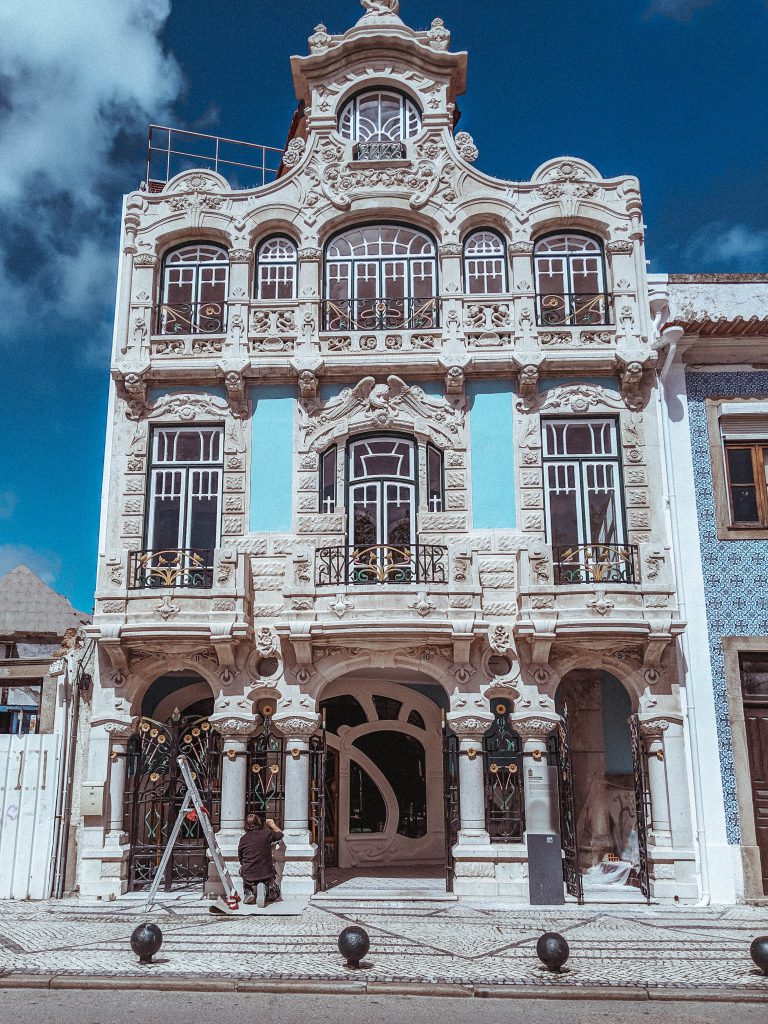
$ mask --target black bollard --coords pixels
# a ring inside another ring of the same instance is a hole
[[[158,952],[162,944],[163,938],[161,930],[157,925],[147,922],[137,927],[133,932],[130,940],[132,949],[139,957],[139,964],[152,965],[152,956]]]
[[[558,973],[569,957],[569,946],[566,940],[561,934],[554,932],[545,932],[539,938],[536,945],[536,951],[539,958],[549,970]]]
[[[750,955],[755,964],[761,969],[764,975],[768,976],[768,935],[763,935],[755,938],[750,945]]]
[[[370,948],[370,941],[367,933],[361,926],[349,926],[340,933],[338,940],[338,946],[340,953],[344,956],[348,967],[358,968],[361,960],[365,957]]]

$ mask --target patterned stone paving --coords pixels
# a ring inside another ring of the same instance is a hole
[[[300,915],[238,918],[210,916],[206,902],[188,897],[158,904],[150,916],[163,930],[164,942],[151,978],[240,979],[292,979],[418,982],[471,985],[606,986],[689,989],[720,988],[765,991],[768,1000],[768,980],[757,972],[747,952],[754,935],[768,933],[768,909],[747,907],[679,908],[588,906],[546,910],[485,901],[448,903],[414,902],[310,903]],[[147,968],[139,967],[127,941],[135,925],[146,919],[142,904],[133,899],[100,904],[74,900],[42,903],[0,903],[0,986],[7,975],[147,976]],[[344,966],[336,945],[338,932],[349,923],[362,923],[369,932],[372,948],[361,970],[352,972]],[[571,959],[561,976],[544,971],[535,955],[535,941],[543,930],[560,930],[571,944]]]

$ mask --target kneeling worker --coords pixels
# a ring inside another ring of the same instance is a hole
[[[279,899],[279,889],[276,882],[272,847],[283,838],[283,833],[270,817],[264,823],[258,814],[248,814],[245,821],[245,832],[239,841],[238,858],[241,865],[241,875],[244,885],[244,904],[255,904],[262,909],[269,899]]]

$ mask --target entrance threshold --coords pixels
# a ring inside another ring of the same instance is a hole
[[[313,895],[312,901],[344,902],[355,901],[454,902],[459,898],[445,889],[445,877],[427,869],[422,864],[411,869],[403,868],[396,873],[382,874],[381,868],[361,869],[326,869],[327,890]]]

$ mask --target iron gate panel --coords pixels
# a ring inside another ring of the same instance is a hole
[[[453,848],[457,841],[460,824],[459,756],[459,741],[444,722],[443,731],[443,768],[445,823],[445,844],[446,890],[453,893],[454,881],[454,863]]]
[[[130,848],[128,876],[129,892],[149,888],[159,866],[169,835],[186,793],[186,788],[176,760],[181,753],[187,756],[214,830],[218,829],[220,822],[221,787],[221,738],[205,717],[173,715],[165,724],[146,717],[140,720],[137,733],[128,741],[127,772],[124,806],[124,829],[129,836]],[[207,846],[195,812],[191,811],[185,818],[162,882],[165,891],[205,881],[208,871]]]
[[[272,818],[279,825],[284,822],[285,779],[285,753],[283,736],[272,731],[271,717],[263,716],[261,727],[249,740],[247,758],[246,814],[255,813],[263,819]]]
[[[522,842],[525,828],[522,742],[520,737],[510,726],[508,716],[512,708],[504,701],[491,701],[495,720],[483,738],[486,828],[492,843]]]
[[[650,892],[647,841],[648,822],[651,818],[650,811],[650,792],[648,782],[647,767],[639,725],[639,718],[635,713],[629,720],[632,752],[636,818],[636,828],[638,841],[639,861],[638,877],[640,890],[648,902],[650,902]]]
[[[326,794],[328,783],[326,776],[327,766],[327,752],[326,735],[324,731],[309,740],[309,803],[308,816],[311,842],[317,846],[316,867],[317,887],[319,891],[325,891],[326,837],[328,831]],[[333,830],[330,835],[335,836]]]
[[[564,707],[555,734],[548,739],[550,762],[557,766],[560,813],[561,845],[563,852],[563,876],[567,892],[576,897],[579,904],[583,904],[584,900],[582,876],[580,871],[577,827],[574,807],[573,780],[567,705]]]

